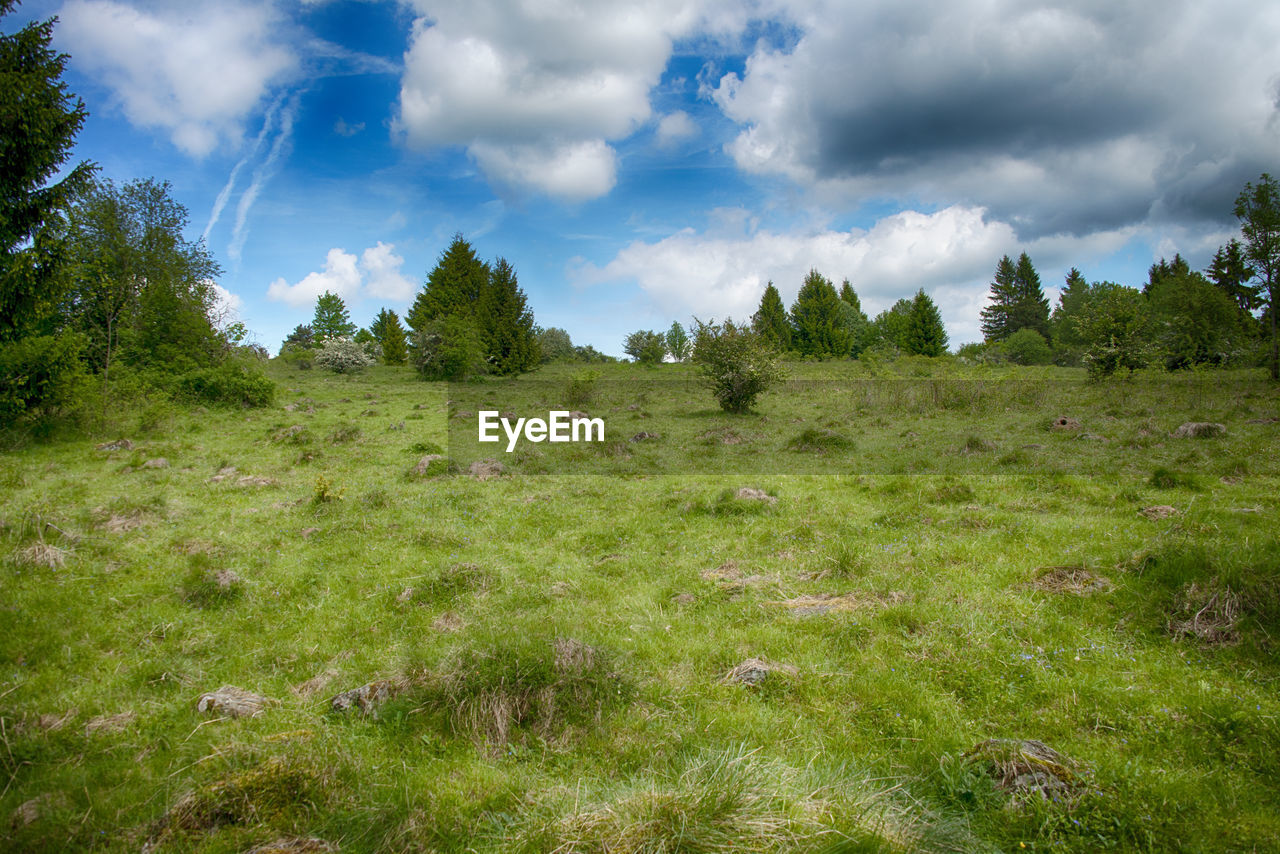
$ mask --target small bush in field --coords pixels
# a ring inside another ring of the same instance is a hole
[[[331,370],[337,373],[357,373],[375,362],[362,345],[352,340],[343,338],[333,338],[325,341],[315,353],[314,360],[317,366]]]
[[[695,335],[692,359],[697,366],[705,384],[710,387],[722,409],[732,413],[746,413],[759,395],[786,377],[775,353],[758,333],[747,325],[735,325],[730,319],[722,324],[704,323],[695,319]]]

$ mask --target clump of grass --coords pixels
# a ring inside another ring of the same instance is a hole
[[[1148,481],[1149,485],[1158,489],[1174,489],[1178,488],[1197,489],[1197,483],[1193,476],[1161,466],[1154,469]]]
[[[937,503],[952,504],[973,502],[975,494],[971,487],[963,483],[947,483],[939,486],[935,489],[931,500]]]
[[[190,570],[185,575],[181,584],[181,592],[183,600],[196,607],[203,609],[210,609],[222,607],[232,603],[244,594],[244,580],[232,570],[224,568],[216,569],[209,566],[207,556],[202,554],[192,555]]]
[[[159,842],[177,834],[209,831],[224,825],[264,825],[281,826],[312,812],[329,801],[332,781],[332,772],[299,759],[273,756],[254,766],[231,773],[198,790],[186,794],[165,813],[156,826],[153,840]]]
[[[374,509],[379,509],[387,507],[390,502],[390,495],[386,489],[379,486],[370,490],[361,498],[361,502],[367,507]]]
[[[1242,596],[1216,578],[1205,584],[1190,583],[1179,595],[1168,625],[1169,632],[1176,640],[1191,635],[1203,643],[1217,645],[1229,645],[1240,641],[1238,626],[1243,608]]]
[[[301,425],[293,425],[281,429],[272,434],[271,438],[273,442],[297,445],[303,445],[308,444],[313,441],[313,436],[310,431]]]
[[[565,403],[572,407],[584,407],[594,401],[596,392],[596,382],[600,376],[599,372],[592,370],[583,370],[572,375],[566,384],[563,394]]]
[[[825,454],[831,452],[847,451],[854,449],[854,442],[844,435],[828,429],[807,428],[787,442],[786,449],[795,452]]]
[[[456,652],[440,669],[424,678],[424,706],[443,715],[449,730],[495,752],[525,732],[546,739],[563,733],[567,727],[597,724],[605,715],[631,702],[635,693],[634,680],[622,670],[619,660],[612,653],[569,638],[558,638],[549,643],[544,640],[519,639],[505,640],[485,648],[465,647]]]
[[[976,435],[969,435],[961,449],[961,453],[967,455],[977,454],[990,452],[996,450],[996,444],[980,437]]]
[[[334,427],[328,437],[328,441],[332,444],[341,444],[353,441],[361,436],[361,431],[359,427],[353,424],[347,423],[343,423]]]

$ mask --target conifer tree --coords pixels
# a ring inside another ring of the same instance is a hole
[[[1249,181],[1237,198],[1234,211],[1241,224],[1246,257],[1253,266],[1255,278],[1259,281],[1260,293],[1265,294],[1266,319],[1271,341],[1269,364],[1269,372],[1272,380],[1280,380],[1280,335],[1277,330],[1277,287],[1280,283],[1280,183],[1268,173],[1263,173],[1256,185]]]
[[[810,270],[791,309],[792,337],[793,347],[798,353],[822,358],[834,357],[843,358],[849,355],[851,344],[849,331],[845,327],[841,301],[830,281],[815,270]]]
[[[860,301],[849,280],[845,279],[842,284],[840,295],[843,321],[845,327],[849,334],[850,342],[849,355],[853,358],[857,358],[870,342],[873,335],[873,330],[869,319],[861,308]]]
[[[388,365],[403,365],[407,359],[407,334],[396,312],[383,308],[375,318],[369,329],[379,345],[383,362]]]
[[[1264,303],[1260,286],[1249,284],[1254,276],[1254,270],[1249,264],[1242,245],[1238,239],[1232,238],[1227,245],[1219,248],[1206,272],[1209,279],[1235,301],[1242,313],[1250,315]]]
[[[330,339],[351,337],[356,331],[356,326],[350,321],[348,312],[342,297],[327,291],[317,298],[314,317],[311,324],[316,343],[320,344]]]
[[[778,351],[785,351],[791,348],[791,329],[786,310],[778,292],[772,281],[769,281],[761,300],[760,306],[752,319],[754,328],[766,345]]]
[[[525,294],[519,289],[515,269],[503,258],[498,258],[493,265],[477,306],[476,325],[482,337],[486,355],[496,374],[511,374],[528,370],[539,362],[539,351],[532,312],[528,309]]]
[[[998,263],[990,290],[989,305],[983,308],[980,313],[982,329],[985,341],[989,343],[1002,340],[1012,333],[1011,310],[1017,299],[1016,270],[1012,259],[1005,254]]]
[[[904,350],[909,353],[933,357],[944,355],[947,351],[948,339],[938,308],[924,290],[920,289],[911,302],[911,309],[906,326],[904,338]]]
[[[981,323],[985,341],[990,342],[1003,340],[1021,328],[1031,328],[1047,337],[1049,333],[1049,305],[1042,288],[1039,277],[1028,255],[1023,251],[1016,265],[1007,254],[998,263],[990,294],[990,304],[981,311]]]
[[[456,234],[452,242],[429,274],[424,287],[418,294],[406,317],[409,327],[418,332],[430,322],[456,316],[475,319],[481,297],[488,283],[489,273],[487,265],[480,261],[470,244],[460,234]]]

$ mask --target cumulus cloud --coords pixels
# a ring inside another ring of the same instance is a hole
[[[297,307],[308,306],[326,292],[331,292],[351,302],[365,296],[396,301],[408,300],[415,288],[414,284],[400,273],[405,259],[393,253],[394,245],[380,242],[364,251],[359,257],[340,248],[332,248],[327,253],[323,269],[318,272],[312,272],[296,283],[290,284],[281,276],[268,285],[267,298]]]
[[[658,124],[656,132],[656,139],[659,146],[663,148],[670,148],[684,140],[699,136],[700,130],[689,114],[682,110],[677,110],[662,117]]]
[[[60,45],[73,55],[75,64],[95,76],[111,89],[123,113],[136,126],[167,130],[174,145],[193,156],[203,157],[222,144],[236,145],[241,139],[244,119],[260,104],[272,84],[292,72],[298,61],[292,51],[276,39],[277,25],[269,9],[259,5],[221,4],[183,5],[168,11],[149,11],[109,0],[68,0],[59,11],[60,24],[56,31]]]
[[[970,0],[941,4],[919,0],[879,0],[855,4],[821,0],[790,6],[789,15],[803,35],[785,50],[762,44],[750,55],[743,72],[723,75],[712,97],[741,130],[726,150],[748,172],[785,175],[829,199],[912,198],[935,204],[983,204],[1027,237],[1059,232],[1084,233],[1150,219],[1230,218],[1230,196],[1274,159],[1278,136],[1275,44],[1280,43],[1280,6],[1243,2],[1207,5],[1190,0],[1087,5],[1049,0],[1032,4]]]
[[[673,40],[694,33],[730,33],[745,27],[749,7],[721,0],[660,0],[645,4],[579,0],[537,5],[513,0],[479,0],[463,5],[443,0],[418,0],[413,4],[422,16],[414,24],[401,85],[397,129],[409,146],[422,149],[444,146],[465,146],[487,177],[502,184],[577,201],[606,194],[615,184],[615,154],[609,143],[629,136],[651,118],[650,90],[657,84],[673,51]]]
[[[1131,230],[1101,233],[1086,239],[1059,236],[1021,245],[1011,224],[991,219],[983,208],[954,206],[932,213],[905,211],[882,218],[869,229],[821,230],[796,233],[744,229],[740,234],[716,234],[686,229],[656,242],[633,241],[602,268],[587,263],[574,272],[582,285],[634,280],[666,316],[732,317],[746,320],[756,309],[767,282],[772,280],[789,306],[809,269],[817,269],[837,284],[846,277],[853,283],[865,309],[871,316],[921,288],[934,295],[955,342],[979,339],[978,313],[985,300],[997,258],[1027,249],[1039,266],[1047,284],[1052,285],[1051,271],[1117,249],[1133,235]],[[718,216],[721,223],[734,219]]]

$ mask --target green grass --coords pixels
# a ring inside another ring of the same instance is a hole
[[[551,367],[514,380],[449,386],[417,382],[406,369],[376,368],[358,377],[280,370],[276,408],[182,413],[121,423],[111,436],[28,445],[0,457],[0,849],[237,852],[287,836],[317,836],[350,851],[919,851],[1276,850],[1280,832],[1280,732],[1275,639],[1280,636],[1278,393],[1256,373],[1157,375],[1097,387],[1062,369],[959,370],[906,359],[892,364],[793,365],[797,378],[744,417],[721,413],[683,367]],[[605,444],[523,446],[513,453],[474,442],[479,408],[535,415],[572,407],[606,419]],[[1050,797],[1006,791],[981,745],[989,739],[1039,740],[1073,762],[1072,786]],[[195,711],[199,695],[230,684],[274,700],[258,717],[221,720]],[[373,713],[330,711],[333,695],[382,679],[396,688]],[[798,673],[743,686],[722,677],[750,657],[793,666]],[[1176,440],[1171,432],[1189,420],[1226,423],[1225,437]],[[499,459],[506,472],[485,480],[465,474],[474,459]],[[1080,591],[1044,580],[1097,576],[1111,583]],[[96,442],[128,436],[134,450],[95,450]],[[1082,421],[1080,432],[1051,430],[1059,414]],[[415,473],[425,454],[448,456]]]

